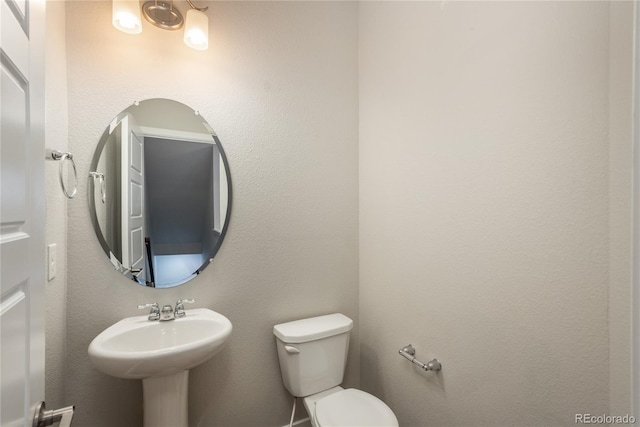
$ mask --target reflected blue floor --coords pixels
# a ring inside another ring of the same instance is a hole
[[[169,287],[176,286],[189,280],[194,276],[194,272],[200,268],[202,264],[202,254],[182,254],[180,255],[164,255],[154,256],[155,282],[156,288]]]

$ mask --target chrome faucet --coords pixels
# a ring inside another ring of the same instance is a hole
[[[161,310],[157,302],[137,306],[140,309],[150,308],[150,312],[148,318],[149,321],[166,321],[178,319],[186,316],[186,312],[184,306],[185,303],[194,303],[195,299],[180,299],[176,301],[175,309],[170,305],[164,305]]]
[[[173,320],[175,319],[173,306],[169,305],[164,305],[161,310],[160,321],[164,321]]]
[[[180,318],[186,316],[186,313],[184,308],[184,304],[187,303],[193,303],[196,301],[193,299],[178,299],[175,306],[175,310],[174,314],[175,318]]]
[[[154,303],[145,304],[141,305],[138,305],[138,309],[141,309],[150,308],[150,310],[148,318],[149,321],[156,321],[160,319],[160,311],[158,303],[154,302]]]

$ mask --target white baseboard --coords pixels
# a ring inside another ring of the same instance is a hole
[[[311,418],[307,417],[306,418],[298,420],[293,423],[293,426],[305,425],[305,423],[310,426],[310,419]],[[281,427],[289,427],[289,424],[285,425]]]

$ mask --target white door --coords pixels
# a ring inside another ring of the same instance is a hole
[[[121,155],[122,185],[121,193],[122,201],[122,249],[123,265],[140,279],[146,280],[145,261],[146,254],[144,241],[145,237],[144,204],[144,153],[143,138],[131,115],[127,114],[121,121],[122,143]]]
[[[45,159],[44,134],[44,36],[45,2],[33,0],[1,0],[0,13],[0,64],[1,72],[0,93],[0,333],[0,426],[31,426],[36,404],[44,399],[44,315],[45,253],[44,234],[45,215],[44,165]]]

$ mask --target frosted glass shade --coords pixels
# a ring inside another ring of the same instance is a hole
[[[138,0],[113,0],[112,5],[112,22],[115,28],[123,32],[130,34],[137,34],[142,32],[140,5]]]
[[[200,11],[193,9],[189,9],[186,14],[184,34],[184,41],[187,46],[197,50],[204,50],[208,49],[208,18],[206,14]]]

